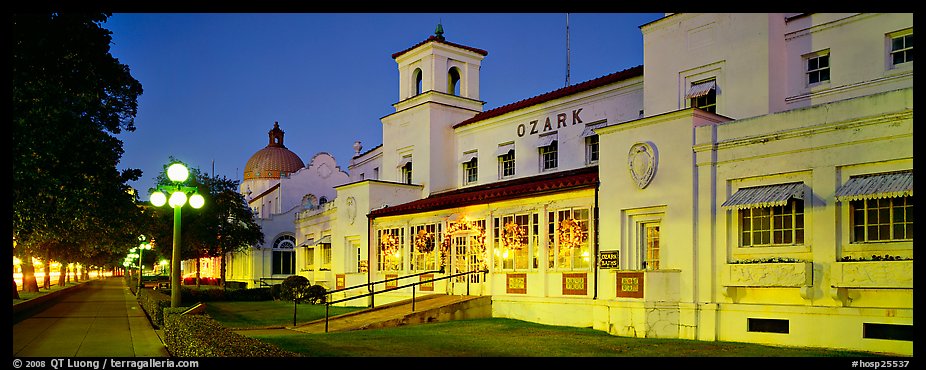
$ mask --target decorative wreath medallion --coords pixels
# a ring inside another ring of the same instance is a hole
[[[398,236],[394,235],[385,232],[381,232],[380,241],[381,248],[383,255],[388,256],[392,256],[398,251],[399,247]]]
[[[429,232],[422,228],[417,233],[414,238],[414,244],[418,251],[424,253],[428,253],[434,250],[434,236],[432,232]]]
[[[637,186],[641,189],[646,188],[652,180],[655,174],[658,160],[655,148],[651,143],[647,142],[634,144],[631,148],[628,155],[628,163],[630,174]]]
[[[521,226],[514,222],[509,222],[504,225],[503,242],[505,248],[511,250],[521,250],[524,246],[524,241],[527,237],[526,232]]]
[[[579,248],[586,240],[587,236],[585,231],[581,227],[578,222],[573,219],[567,219],[560,222],[558,230],[559,232],[559,243],[562,248]]]

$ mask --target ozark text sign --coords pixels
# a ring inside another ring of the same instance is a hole
[[[606,269],[619,269],[619,251],[599,251],[599,268]]]

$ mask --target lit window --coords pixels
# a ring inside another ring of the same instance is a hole
[[[392,228],[380,230],[378,234],[379,248],[377,249],[379,269],[381,271],[396,271],[402,269],[402,265],[403,247],[405,243],[405,228]]]
[[[548,227],[547,231],[548,243],[548,264],[549,268],[568,269],[587,269],[590,265],[590,232],[589,227],[590,213],[588,208],[573,208],[560,210],[548,213]]]
[[[830,80],[830,73],[829,54],[819,54],[808,58],[807,59],[807,70],[806,72],[808,84],[815,84],[828,81]]]
[[[494,218],[493,235],[495,239],[495,266],[501,270],[523,270],[539,267],[539,233],[540,229],[538,212],[533,214],[511,215]]]
[[[892,37],[891,40],[891,49],[890,54],[893,66],[899,64],[913,61],[913,34],[911,33],[902,36]]]
[[[441,223],[412,226],[411,231],[412,244],[410,265],[410,269],[414,271],[436,270],[436,261],[439,251],[438,244],[442,240],[441,231]]]

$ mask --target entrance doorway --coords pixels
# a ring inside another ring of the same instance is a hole
[[[452,235],[451,255],[450,258],[451,264],[450,273],[455,274],[472,271],[479,271],[485,268],[484,255],[485,257],[484,247],[477,233],[473,232],[463,232]],[[449,293],[456,295],[482,295],[484,282],[483,273],[475,273],[456,277],[451,279],[449,286]]]

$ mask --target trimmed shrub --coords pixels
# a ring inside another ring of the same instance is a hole
[[[165,344],[169,352],[175,357],[302,357],[299,354],[287,351],[265,342],[235,333],[222,325],[207,315],[180,314],[188,308],[167,308],[165,312]]]
[[[259,288],[226,290],[226,300],[231,301],[264,301],[273,300],[270,287]]]
[[[308,290],[306,300],[313,304],[323,303],[322,304],[326,303],[327,294],[327,290],[323,286],[319,285],[312,285]]]
[[[281,300],[290,301],[295,301],[298,303],[302,303],[306,301],[308,297],[309,288],[311,285],[309,281],[306,277],[298,275],[293,275],[284,279],[281,285],[280,298]]]
[[[164,316],[163,311],[170,308],[171,298],[168,291],[160,289],[142,289],[136,297],[136,299],[148,317],[152,324],[156,329],[160,329],[163,325],[164,321],[163,318]]]

